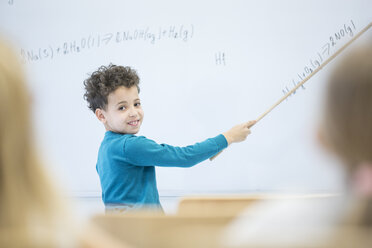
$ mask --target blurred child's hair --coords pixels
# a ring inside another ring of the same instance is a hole
[[[135,85],[140,92],[139,83],[139,78],[135,70],[129,67],[118,66],[111,64],[108,66],[102,66],[96,71],[91,74],[91,76],[84,81],[85,90],[84,99],[88,102],[88,106],[94,113],[98,109],[105,109],[108,102],[108,96],[111,92],[115,91],[118,87],[123,86],[127,88],[130,88]]]
[[[372,163],[372,45],[369,44],[355,49],[342,60],[333,73],[329,81],[326,98],[322,128],[322,134],[326,143],[329,147],[348,167],[352,171],[354,167],[364,162]]]
[[[336,156],[340,158],[346,167],[348,173],[351,177],[360,165],[365,165],[372,166],[372,42],[363,46],[354,49],[346,56],[342,59],[341,63],[337,66],[329,80],[328,85],[322,126],[321,127],[321,135],[325,144]],[[364,197],[356,196],[359,200],[355,203],[356,207],[345,217],[347,223],[365,226],[372,227],[372,197]]]
[[[58,226],[63,224],[65,217],[63,208],[65,207],[47,174],[45,172],[35,150],[32,136],[31,103],[23,73],[23,69],[12,49],[5,42],[0,40],[0,247],[56,247],[63,232],[57,234]]]

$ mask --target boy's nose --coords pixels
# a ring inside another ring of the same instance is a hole
[[[137,111],[133,110],[132,109],[129,113],[129,116],[132,117],[136,117],[137,115]]]

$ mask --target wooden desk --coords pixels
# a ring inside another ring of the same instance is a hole
[[[182,197],[179,202],[177,211],[177,215],[185,216],[198,214],[204,216],[236,216],[242,211],[256,203],[262,201],[272,200],[295,199],[317,198],[332,197],[337,195],[329,194],[303,194],[299,195],[279,194],[253,194],[249,195],[214,195],[194,196],[190,196]]]
[[[218,247],[218,239],[227,224],[232,220],[232,216],[180,216],[174,215],[170,216],[146,213],[136,213],[138,214],[115,215],[99,215],[94,217],[93,221],[105,230],[111,233],[114,237],[124,241],[131,246],[138,248],[146,247],[157,248],[206,248],[214,248]]]

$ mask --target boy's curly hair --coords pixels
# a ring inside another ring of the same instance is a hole
[[[89,78],[84,81],[85,91],[84,98],[88,103],[88,107],[95,113],[96,108],[105,109],[108,102],[108,95],[119,87],[124,85],[126,88],[130,88],[135,85],[140,92],[139,83],[139,78],[136,71],[130,67],[118,66],[111,64],[107,66],[102,66],[96,71],[91,74]]]

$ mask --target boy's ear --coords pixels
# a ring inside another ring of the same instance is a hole
[[[102,121],[100,122],[105,123],[106,121],[106,119],[103,112],[104,112],[102,109],[98,108],[95,110],[95,114],[99,121]]]

